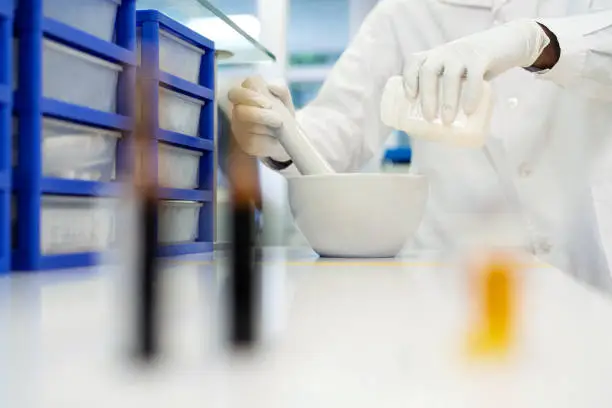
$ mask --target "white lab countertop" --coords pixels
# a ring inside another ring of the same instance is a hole
[[[117,340],[128,314],[124,303],[127,287],[117,268],[103,267],[97,270],[21,275],[0,279],[0,380],[0,406],[13,408],[220,407],[278,408],[309,407],[422,407],[459,408],[552,407],[601,408],[612,406],[612,304],[608,298],[585,287],[555,269],[534,263],[524,274],[520,303],[519,336],[514,351],[505,362],[473,362],[463,352],[473,304],[468,303],[468,282],[464,271],[456,265],[420,255],[388,260],[320,260],[304,250],[266,250],[264,312],[266,342],[254,356],[229,355],[220,347],[218,321],[223,262],[190,258],[168,265],[165,276],[164,355],[157,370],[144,373],[119,364]]]

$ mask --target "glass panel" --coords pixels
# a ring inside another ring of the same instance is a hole
[[[275,56],[255,39],[259,34],[259,20],[252,14],[242,14],[229,16],[206,0],[137,0],[137,6],[138,10],[156,9],[215,42],[219,55],[219,63],[224,64],[245,64],[257,62],[276,61]]]
[[[311,53],[317,54],[322,53],[340,53],[345,50],[349,42],[350,21],[349,17],[350,11],[349,2],[359,3],[360,0],[290,0],[289,20],[287,28],[287,42],[289,54],[302,53],[302,54]],[[322,63],[315,63],[310,65],[319,65]]]

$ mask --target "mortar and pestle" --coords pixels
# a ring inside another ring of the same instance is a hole
[[[246,81],[245,86],[260,93],[272,103],[272,108],[283,116],[283,125],[278,131],[278,140],[291,158],[301,175],[288,177],[289,205],[296,224],[314,250],[322,257],[347,258],[386,258],[395,257],[416,232],[422,218],[428,193],[427,179],[423,176],[404,174],[336,173],[320,154],[301,130],[295,118],[282,102],[269,92],[267,84],[261,78],[255,77]]]

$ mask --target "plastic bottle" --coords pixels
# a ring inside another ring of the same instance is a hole
[[[448,126],[442,123],[440,112],[432,123],[424,119],[421,109],[420,99],[411,100],[406,95],[403,83],[403,77],[395,76],[389,79],[384,90],[381,103],[381,120],[388,126],[404,131],[411,137],[441,142],[466,147],[482,147],[485,143],[489,127],[493,104],[493,100],[491,88],[488,82],[484,82],[482,98],[476,112],[468,116],[460,109],[454,122]]]

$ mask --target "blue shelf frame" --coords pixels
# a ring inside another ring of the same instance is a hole
[[[118,154],[121,159],[121,145],[129,140],[134,127],[136,74],[136,0],[123,0],[118,8],[115,26],[115,43],[110,43],[67,25],[43,16],[43,0],[19,0],[15,14],[14,27],[10,27],[10,35],[15,34],[19,39],[19,80],[18,89],[13,96],[10,88],[0,86],[0,100],[14,96],[14,113],[17,118],[20,135],[18,143],[18,163],[8,181],[13,181],[13,193],[16,198],[19,211],[16,240],[12,248],[12,270],[25,271],[90,266],[96,263],[99,254],[87,253],[42,255],[40,241],[40,219],[42,195],[99,196],[112,197],[118,195],[119,187],[117,183],[101,183],[88,181],[47,178],[42,175],[41,131],[43,117],[52,117],[87,125],[117,130],[123,133]],[[46,98],[42,94],[42,54],[44,37],[86,53],[124,66],[119,79],[116,113],[102,112]],[[125,164],[118,161],[118,173]],[[9,127],[11,123],[11,114],[9,110]],[[0,153],[4,158],[4,151],[0,148]],[[0,5],[0,14],[4,13]]]
[[[173,256],[209,252],[213,251],[214,223],[213,199],[215,186],[214,173],[214,123],[216,113],[214,103],[214,85],[215,50],[213,42],[187,28],[156,10],[137,11],[137,25],[141,31],[142,44],[141,49],[141,66],[139,70],[139,78],[143,99],[149,102],[141,108],[149,109],[144,116],[152,121],[144,126],[157,136],[152,150],[157,154],[159,141],[185,149],[203,152],[200,162],[198,188],[194,190],[187,190],[168,188],[160,188],[159,195],[162,200],[180,200],[200,202],[204,204],[200,211],[196,242],[161,246],[159,256]],[[164,130],[159,128],[158,108],[158,90],[160,86],[204,102],[200,115],[198,138]],[[164,72],[159,70],[159,34],[162,30],[205,51],[201,61],[198,85]],[[157,162],[153,171],[157,175]]]
[[[13,20],[15,4],[13,0],[2,0],[0,6],[0,227],[0,272],[0,276],[10,273],[11,253],[11,196],[12,174],[12,114],[13,94],[11,88],[13,73]]]

